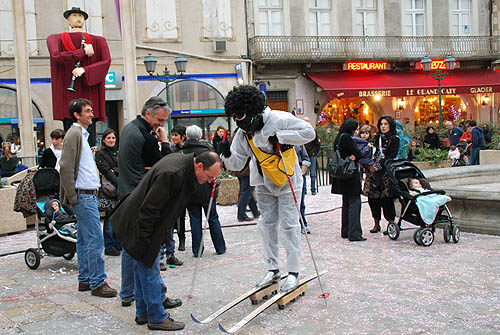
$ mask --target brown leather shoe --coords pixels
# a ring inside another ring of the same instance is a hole
[[[148,329],[153,330],[157,330],[172,331],[184,329],[185,325],[184,323],[179,321],[174,321],[172,318],[168,317],[162,322],[160,323],[152,323],[148,321]]]
[[[107,298],[114,297],[116,296],[118,292],[114,289],[109,286],[105,281],[104,284],[99,287],[96,289],[92,290],[91,294],[95,296]]]
[[[78,286],[78,291],[83,292],[91,290],[90,286],[89,284],[79,283]]]
[[[148,317],[146,316],[136,316],[135,319],[136,324],[140,325],[144,325],[144,324],[148,323]]]

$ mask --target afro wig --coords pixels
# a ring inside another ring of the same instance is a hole
[[[250,85],[244,85],[240,86],[235,86],[227,95],[225,101],[225,111],[226,115],[230,117],[234,114],[241,114],[245,113],[248,115],[257,115],[261,114],[264,110],[266,106],[266,99],[264,94],[259,89],[254,86]]]

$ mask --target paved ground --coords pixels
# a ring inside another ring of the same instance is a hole
[[[364,203],[362,212],[363,228],[369,241],[351,243],[340,238],[339,210],[307,217],[312,231],[309,236],[319,268],[329,271],[323,278],[323,285],[330,294],[327,307],[316,297],[320,294],[318,282],[313,282],[305,295],[282,311],[273,305],[239,333],[246,334],[500,334],[500,237],[463,233],[460,243],[444,244],[441,230],[437,230],[435,243],[429,248],[418,247],[413,241],[412,232],[403,232],[399,240],[391,241],[386,237],[368,232],[371,225],[369,207]],[[147,327],[134,324],[134,307],[122,308],[118,298],[108,299],[97,298],[77,291],[77,272],[76,261],[66,261],[62,258],[44,258],[39,268],[34,271],[27,268],[21,253],[0,258],[0,334],[143,334],[148,332]],[[216,256],[210,241],[202,260],[194,301],[185,299],[194,267],[188,239],[188,251],[177,253],[186,265],[165,271],[162,275],[169,288],[169,296],[182,298],[185,305],[172,311],[172,317],[186,322],[186,329],[178,334],[218,334],[217,322],[202,326],[194,324],[189,317],[190,312],[202,319],[239,294],[248,290],[263,273],[259,237],[255,226],[224,228],[224,233],[228,249],[226,255]],[[308,212],[316,212],[340,206],[340,197],[329,194],[329,187],[323,187],[317,196],[307,195]],[[34,231],[0,238],[0,254],[35,246]],[[246,301],[219,319],[228,328],[255,308]],[[120,288],[120,257],[106,257],[106,266],[111,286]],[[218,207],[224,225],[236,223],[236,206]],[[307,246],[304,239],[303,276],[314,272]]]

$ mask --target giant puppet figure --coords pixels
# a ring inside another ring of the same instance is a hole
[[[70,31],[51,35],[47,38],[47,44],[50,56],[52,92],[53,116],[54,120],[63,120],[65,131],[72,125],[71,117],[68,113],[69,101],[78,98],[85,98],[93,102],[94,118],[100,121],[105,121],[106,116],[105,107],[105,90],[104,83],[111,61],[109,50],[105,38],[89,34],[83,31],[84,22],[89,15],[78,7],[73,7],[63,13],[70,27]],[[91,135],[89,139],[91,146],[95,145],[95,121],[93,129],[88,128]]]

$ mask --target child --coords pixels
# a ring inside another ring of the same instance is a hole
[[[449,150],[448,154],[448,158],[452,160],[452,165],[454,166],[460,158],[461,155],[459,150],[456,146],[452,145]]]
[[[418,144],[416,139],[412,138],[410,141],[410,145],[408,149],[408,161],[412,161],[415,157],[417,154],[417,150]]]
[[[55,221],[54,227],[60,232],[66,235],[70,235],[71,237],[76,238],[76,234],[77,230],[76,227],[76,223],[73,222],[69,223],[66,221],[75,221],[75,218],[68,214],[63,210],[60,209],[60,205],[58,200],[49,200],[45,205],[45,215],[47,220],[51,222]]]
[[[447,202],[451,200],[451,198],[445,195],[432,193],[434,194],[430,194],[421,196],[416,198],[416,204],[419,210],[420,215],[422,219],[427,225],[431,225],[434,221],[436,216],[439,211],[439,207],[443,205]],[[416,195],[430,190],[423,187],[420,180],[416,178],[410,178],[408,182],[408,186],[412,195]]]
[[[353,137],[353,141],[354,140],[358,149],[361,153],[361,158],[359,161],[360,166],[367,170],[373,170],[374,162],[372,158],[372,149],[373,145],[369,142],[372,137],[372,130],[370,126],[365,125],[360,128],[359,133],[359,137]]]

